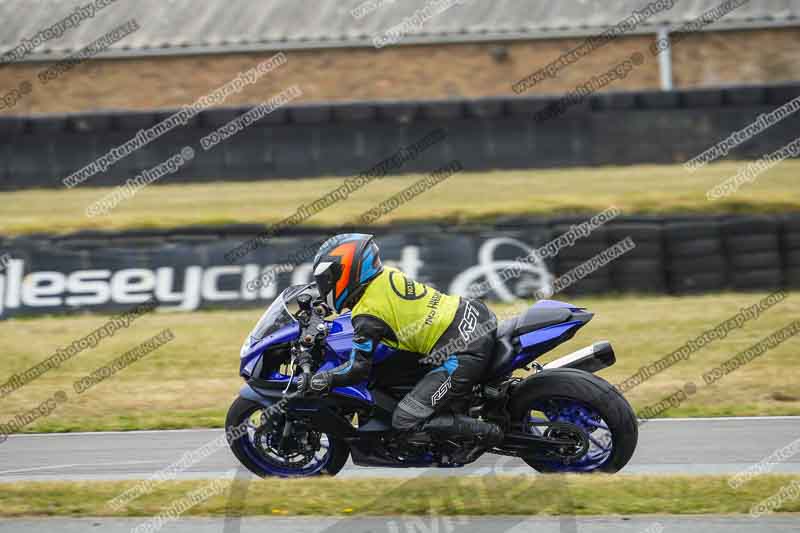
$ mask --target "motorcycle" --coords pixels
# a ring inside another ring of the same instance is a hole
[[[240,374],[246,382],[228,411],[226,422],[231,450],[242,464],[258,476],[299,477],[337,474],[351,456],[354,465],[384,467],[460,467],[487,453],[516,456],[539,472],[618,472],[631,458],[638,440],[637,419],[628,401],[610,384],[593,373],[615,364],[615,354],[609,342],[601,341],[541,366],[536,359],[569,339],[594,316],[585,309],[554,300],[540,300],[521,314],[497,324],[495,348],[484,379],[474,386],[468,409],[468,415],[498,424],[504,430],[504,440],[493,448],[481,448],[475,437],[397,432],[390,426],[394,408],[429,369],[420,364],[420,356],[379,344],[374,353],[370,381],[351,386],[339,387],[322,396],[307,394],[305,386],[314,372],[333,368],[349,360],[353,332],[349,312],[333,318],[313,283],[286,288],[266,310],[240,349]],[[516,369],[528,369],[527,377],[514,376]],[[238,430],[238,438],[229,437]]]

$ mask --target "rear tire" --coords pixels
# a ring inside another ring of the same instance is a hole
[[[229,443],[231,450],[236,457],[248,470],[261,477],[294,477],[289,474],[283,474],[270,471],[251,458],[252,448],[247,434]],[[238,396],[229,409],[227,414],[225,426],[228,433],[251,417],[255,412],[264,409],[263,404]],[[349,456],[349,448],[345,441],[328,437],[330,442],[330,457],[320,471],[311,475],[335,475],[343,468]]]
[[[526,384],[511,399],[509,410],[513,421],[520,421],[531,411],[532,407],[550,398],[571,400],[582,403],[600,415],[607,425],[612,437],[612,451],[608,459],[590,472],[615,473],[626,465],[634,453],[638,440],[638,422],[632,407],[616,388],[601,378],[585,371],[573,369],[555,369],[544,371],[528,379]],[[567,465],[522,458],[527,464],[542,473],[549,473],[571,471]]]

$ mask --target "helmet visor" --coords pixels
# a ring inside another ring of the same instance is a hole
[[[323,262],[318,264],[314,271],[314,276],[320,296],[325,299],[326,303],[332,308],[336,309],[335,303],[335,286],[338,279],[341,267],[337,262]]]

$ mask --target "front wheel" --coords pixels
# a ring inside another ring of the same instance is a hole
[[[226,417],[226,428],[229,434],[238,434],[233,428],[246,427],[246,432],[238,432],[241,436],[230,442],[230,448],[239,461],[253,473],[262,477],[306,477],[318,475],[335,475],[343,468],[349,455],[349,448],[345,442],[318,431],[299,422],[294,422],[290,434],[284,438],[283,433],[285,422],[281,422],[270,429],[266,423],[265,405],[239,396],[231,406]]]
[[[584,473],[593,472],[614,473],[621,469],[632,457],[638,441],[638,427],[636,415],[627,400],[610,384],[594,374],[574,369],[554,369],[544,371],[528,379],[512,397],[509,408],[512,421],[520,424],[523,432],[542,435],[541,427],[548,422],[561,422],[576,426],[588,441],[589,447],[582,456],[567,461],[554,459],[550,461],[522,457],[524,461],[538,471],[543,473],[570,472]]]

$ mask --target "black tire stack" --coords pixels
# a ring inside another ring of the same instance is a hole
[[[700,221],[667,223],[664,227],[664,234],[667,256],[666,266],[669,290],[673,293],[694,293],[723,290],[728,284],[727,264],[720,226],[715,220],[709,219]]]
[[[724,246],[727,254],[730,271],[730,287],[735,290],[754,290],[780,287],[782,283],[781,258],[779,236],[779,220],[771,216],[744,216],[725,221],[721,224]]]
[[[584,237],[577,239],[573,245],[565,247],[558,251],[554,261],[556,277],[562,276],[589,259],[608,248],[606,227],[598,227]],[[595,271],[563,290],[564,294],[600,294],[612,290],[612,285],[609,268],[605,267]],[[570,224],[557,224],[552,227],[552,234],[554,239],[570,230]]]
[[[629,236],[636,247],[618,257],[604,268],[609,269],[613,289],[625,292],[664,292],[666,288],[666,283],[663,265],[664,261],[663,231],[661,224],[649,223],[622,223],[608,226],[608,236],[609,246],[613,246]]]
[[[785,287],[794,288],[800,288],[800,213],[785,215],[782,220],[781,243],[783,262]]]

